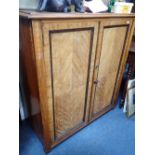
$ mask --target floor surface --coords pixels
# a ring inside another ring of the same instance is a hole
[[[88,126],[81,130],[77,133],[57,146],[52,151],[47,154],[49,155],[134,155],[135,149],[135,136],[134,132],[135,126],[135,117],[127,118],[123,112],[122,113],[122,109],[119,109],[117,105],[115,108],[101,117],[92,123]],[[45,155],[42,145],[27,122],[25,120],[20,127],[20,144],[19,148],[20,152],[20,155]]]

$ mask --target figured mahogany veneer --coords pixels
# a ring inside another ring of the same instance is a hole
[[[42,139],[47,152],[56,145],[64,140],[80,129],[84,127],[97,118],[114,107],[117,97],[128,52],[134,28],[134,14],[92,14],[68,13],[64,14],[56,13],[49,13],[45,12],[41,13],[32,11],[20,10],[20,55],[21,77],[31,117],[32,125],[37,134]]]

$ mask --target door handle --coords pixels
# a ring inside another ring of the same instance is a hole
[[[94,84],[98,84],[98,80],[96,80],[95,79]]]

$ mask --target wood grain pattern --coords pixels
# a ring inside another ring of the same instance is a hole
[[[55,122],[56,138],[64,134],[69,130],[84,122],[83,118],[85,118],[84,112],[86,95],[86,91],[88,71],[89,59],[91,39],[91,30],[86,30],[84,31],[74,31],[57,33],[51,34],[51,46],[53,66],[53,83],[54,95],[55,117]],[[61,47],[60,45],[61,42]]]
[[[112,27],[104,28],[104,33],[102,41],[102,46],[100,60],[98,76],[97,81],[98,79],[98,82],[96,86],[96,89],[94,101],[94,107],[93,112],[94,114],[99,112],[108,105],[111,104],[111,101],[113,93],[115,83],[119,64],[123,50],[123,46],[125,41],[126,31],[127,33],[127,28],[126,26],[122,26],[120,27]]]

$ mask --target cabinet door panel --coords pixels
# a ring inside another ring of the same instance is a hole
[[[95,54],[97,35],[97,29],[98,25],[94,22],[84,22],[80,24],[79,22],[72,22],[71,24],[57,23],[47,23],[47,22],[43,24],[44,38],[44,43],[45,61],[47,70],[48,82],[48,93],[50,98],[49,102],[49,106],[52,110],[51,115],[51,124],[53,127],[54,132],[50,135],[55,138],[52,140],[58,140],[62,138],[67,135],[69,135],[71,131],[75,130],[82,126],[86,125],[89,106],[90,90],[92,83],[93,66],[94,64]]]
[[[111,104],[111,102],[115,85],[119,68],[119,66],[122,54],[123,54],[123,50],[125,42],[128,29],[128,26],[126,25],[122,26],[114,26],[104,27],[103,32],[101,51],[100,56],[98,73],[97,78],[97,84],[95,90],[94,100],[93,107],[93,115],[95,115],[103,111],[107,106]]]
[[[55,116],[55,122],[56,136],[58,137],[68,130],[75,127],[84,121],[84,116],[85,96],[87,80],[88,69],[89,59],[88,61],[89,55],[89,49],[90,45],[91,31],[87,30],[83,31],[75,32],[72,31],[70,32],[63,32],[59,33],[51,34],[51,40],[53,55],[52,53],[53,69],[53,84],[54,94]]]

